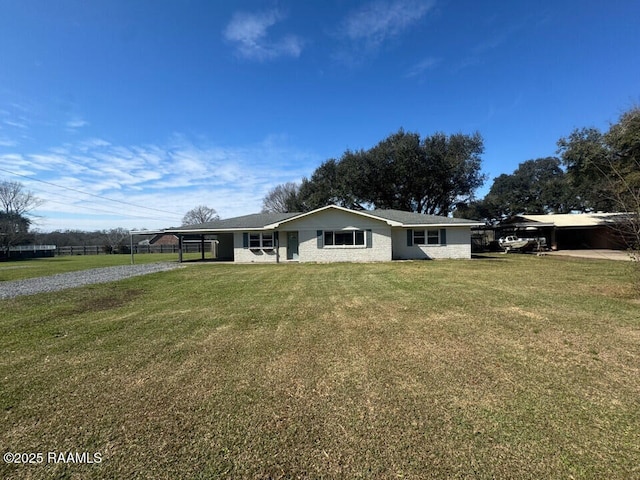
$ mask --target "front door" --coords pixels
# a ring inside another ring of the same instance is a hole
[[[287,232],[287,260],[299,260],[299,250],[298,231],[294,232]]]

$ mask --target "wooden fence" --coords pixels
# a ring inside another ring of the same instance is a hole
[[[114,251],[109,251],[108,247],[100,245],[88,245],[84,246],[68,246],[58,247],[56,254],[60,256],[67,255],[82,255],[117,254],[131,254],[131,247],[128,245],[121,245]],[[133,245],[133,254],[163,253],[178,253],[178,245]],[[183,245],[183,253],[201,253],[201,243],[184,243]],[[205,252],[210,251],[210,247],[207,243],[205,246]]]
[[[4,251],[0,251],[0,260],[13,259],[35,258],[50,257],[54,257],[56,252],[56,245],[24,245],[22,246],[14,246],[9,248],[9,252]]]

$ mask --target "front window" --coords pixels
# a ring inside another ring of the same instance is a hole
[[[365,232],[362,230],[353,230],[351,231],[324,231],[324,246],[365,246]]]
[[[259,233],[251,233],[249,236],[249,248],[256,249],[262,248],[261,247],[261,234]]]
[[[273,233],[262,233],[262,248],[267,249],[273,248],[274,246],[274,237]]]
[[[428,230],[427,233],[427,244],[432,245],[437,245],[440,243],[439,234],[439,230]]]
[[[249,233],[249,249],[270,249],[274,248],[274,233]]]
[[[439,230],[435,229],[433,230],[413,230],[413,245],[440,245],[440,239]]]

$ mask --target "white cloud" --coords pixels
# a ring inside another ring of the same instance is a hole
[[[406,77],[416,77],[421,75],[425,72],[433,69],[441,63],[440,59],[431,57],[422,60],[413,65],[409,70],[406,75]]]
[[[5,137],[0,137],[0,147],[14,147],[18,145],[18,142],[12,139]]]
[[[27,123],[25,120],[21,119],[6,119],[2,122],[7,126],[12,127],[20,129],[27,129],[28,127]]]
[[[434,1],[412,0],[380,0],[368,4],[354,11],[344,19],[340,29],[340,34],[350,40],[358,43],[362,43],[369,48],[376,48],[389,38],[397,36],[416,23],[434,7]]]
[[[75,130],[86,126],[90,124],[86,121],[80,118],[74,118],[66,122],[66,126],[68,130]]]
[[[223,32],[225,39],[234,44],[239,55],[248,59],[264,61],[282,57],[299,57],[303,48],[303,41],[299,36],[289,35],[275,39],[268,36],[268,29],[283,19],[283,15],[276,10],[272,10],[264,13],[245,13],[239,12],[235,14]]]
[[[225,146],[196,143],[184,138],[173,139],[168,145],[115,145],[99,139],[90,139],[51,148],[43,152],[18,154],[14,153],[0,155],[0,162],[6,170],[23,175],[14,177],[46,202],[35,213],[40,216],[37,227],[42,230],[82,228],[92,230],[117,227],[157,229],[179,224],[184,213],[201,203],[216,209],[223,218],[253,213],[260,211],[262,199],[269,189],[280,183],[299,180],[303,175],[309,175],[322,160],[315,155],[290,146],[285,137],[272,136],[256,144],[241,146]]]

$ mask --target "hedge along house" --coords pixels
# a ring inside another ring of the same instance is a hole
[[[270,213],[256,214],[170,229],[163,231],[178,236],[181,244],[186,239],[202,238],[216,236],[218,243],[216,259],[242,263],[263,262],[267,263],[290,262],[358,262],[389,261],[395,259],[416,259],[471,258],[471,227],[482,225],[474,221],[394,210],[358,211],[332,205],[304,213]]]

